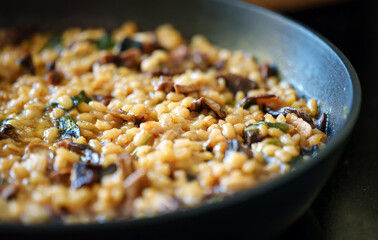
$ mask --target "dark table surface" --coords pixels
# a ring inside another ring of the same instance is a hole
[[[362,103],[360,117],[342,156],[331,177],[307,213],[283,234],[276,239],[378,239],[378,140],[378,127],[377,123],[378,111],[378,1],[348,1],[350,2],[320,8],[290,13],[286,13],[286,15],[303,23],[323,35],[333,43],[343,52],[353,65],[359,77],[362,89]]]

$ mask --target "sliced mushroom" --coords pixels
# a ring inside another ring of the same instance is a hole
[[[264,64],[261,64],[259,70],[260,70],[261,78],[262,76],[263,80],[267,80],[268,78],[272,76],[276,76],[278,75],[277,68],[272,66],[267,63],[262,63]]]
[[[143,122],[148,121],[149,117],[147,114],[137,116],[130,114],[129,114],[121,109],[117,109],[119,110],[112,110],[107,112],[113,116],[120,118],[128,122],[134,122],[134,124],[138,126]]]
[[[244,131],[244,140],[246,145],[249,146],[254,143],[259,142],[266,138],[266,136],[262,136],[259,132],[258,130],[250,130],[248,131]]]
[[[141,195],[143,189],[149,186],[149,181],[147,177],[146,171],[142,169],[138,169],[128,176],[125,180],[123,184],[124,187],[126,192],[126,196],[125,201],[122,207],[123,208],[123,212],[126,216],[130,214],[133,208],[133,203],[135,199]]]
[[[109,104],[113,98],[113,96],[109,95],[93,95],[92,98],[97,101],[103,103],[105,106],[109,105]]]
[[[176,93],[183,94],[187,94],[195,92],[198,92],[199,90],[200,89],[196,86],[192,84],[188,85],[183,85],[175,84],[174,87]]]
[[[220,74],[215,77],[218,78],[224,78],[228,87],[234,94],[238,92],[238,91],[242,91],[246,94],[247,94],[249,90],[255,89],[258,87],[256,82],[248,78],[242,77],[238,75],[229,73],[224,73],[226,74]]]
[[[0,186],[1,197],[2,197],[8,200],[16,196],[17,193],[20,189],[18,185],[14,184],[8,184],[4,186]]]
[[[315,127],[321,131],[325,133],[326,132],[328,117],[326,113],[323,113],[315,122]]]
[[[27,73],[29,73],[33,75],[35,74],[35,69],[32,57],[30,53],[28,53],[21,57],[22,58],[17,59],[16,63],[21,66],[22,69]]]
[[[71,176],[71,188],[72,188],[76,189],[84,186],[88,186],[94,183],[99,182],[100,182],[102,177],[108,174],[111,174],[117,170],[115,163],[110,165],[105,168],[99,165],[95,165],[88,163],[81,163],[77,162],[73,164],[73,170]]]
[[[141,58],[142,54],[140,49],[134,48],[132,48],[128,50],[121,53],[117,55],[111,54],[109,53],[103,56],[101,60],[101,63],[106,64],[112,63],[116,65],[118,67],[125,67],[134,69],[138,69],[141,61]]]
[[[259,105],[273,103],[277,103],[278,99],[278,98],[276,95],[272,94],[260,94],[262,95],[257,95],[244,98],[237,106],[238,107],[243,107],[244,109],[248,109],[250,106],[255,104]]]
[[[173,91],[174,87],[174,82],[170,81],[164,81],[160,80],[155,86],[155,91],[161,91],[167,94],[168,93],[172,91]]]
[[[63,74],[55,70],[54,70],[50,72],[46,75],[46,78],[50,84],[55,85],[59,85],[63,79],[64,78]]]
[[[63,169],[55,170],[52,170],[49,172],[48,177],[52,183],[62,184],[68,186],[70,185],[70,181],[71,169],[67,168]]]
[[[120,154],[119,153],[118,158],[119,166],[122,172],[124,178],[128,177],[135,169],[133,161],[134,158],[129,154],[125,152]]]
[[[3,123],[5,124],[0,125],[0,140],[10,138],[17,141],[18,139],[18,135],[15,128],[11,125],[7,123]]]
[[[249,146],[250,146],[250,144],[248,145],[241,144],[237,139],[228,139],[227,142],[227,146],[226,155],[230,152],[242,152],[246,154],[249,159],[253,157],[252,150]]]
[[[81,159],[84,163],[90,163],[96,165],[98,165],[100,162],[100,155],[90,146],[86,144],[79,144],[71,142],[68,142],[67,144],[67,148],[70,150],[75,152],[81,155],[83,155]]]
[[[189,108],[192,111],[200,111],[205,107],[207,107],[214,111],[220,118],[224,118],[227,116],[227,112],[216,102],[212,100],[205,97],[201,97],[200,99],[194,100]]]

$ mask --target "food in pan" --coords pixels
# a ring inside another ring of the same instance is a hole
[[[39,33],[27,28],[4,29],[0,31],[0,218],[1,222],[36,224],[57,221],[66,224],[112,221],[122,219],[150,217],[217,201],[270,180],[291,171],[293,164],[306,152],[325,145],[326,139],[327,115],[319,113],[317,100],[299,98],[295,89],[287,83],[279,80],[278,70],[273,64],[259,61],[242,51],[232,51],[212,45],[204,36],[194,35],[189,42],[170,24],[161,25],[153,31],[139,31],[135,23],[127,22],[109,34],[105,29],[89,29],[71,28],[61,33]]]

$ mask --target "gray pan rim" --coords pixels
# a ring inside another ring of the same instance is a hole
[[[135,226],[158,224],[163,224],[168,221],[182,219],[200,215],[219,210],[262,195],[267,192],[272,191],[289,182],[301,175],[322,161],[326,161],[337,148],[343,145],[352,131],[357,121],[359,115],[361,104],[361,89],[358,77],[353,67],[349,61],[339,49],[323,36],[312,29],[299,22],[281,14],[259,7],[255,5],[239,1],[216,0],[211,1],[218,2],[254,12],[259,12],[269,17],[292,27],[305,34],[310,35],[313,40],[334,52],[343,63],[351,79],[353,88],[353,99],[352,106],[347,116],[347,120],[343,129],[334,135],[326,146],[317,153],[317,155],[299,166],[293,171],[268,182],[225,199],[223,201],[175,212],[148,218],[124,220],[110,222],[100,223],[81,224],[65,225],[56,223],[44,225],[32,225],[0,224],[0,231],[20,231],[32,233],[46,233],[50,232],[71,230],[70,231],[118,229],[122,228],[126,230]]]

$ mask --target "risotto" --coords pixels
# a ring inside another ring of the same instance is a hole
[[[293,162],[312,149],[322,147],[326,141],[327,114],[319,114],[317,100],[299,98],[294,88],[284,81],[279,81],[277,68],[270,63],[258,61],[247,53],[229,50],[212,45],[204,36],[194,35],[189,42],[170,24],[161,25],[153,31],[140,31],[135,23],[127,22],[109,34],[104,28],[90,29],[71,28],[61,33],[39,33],[29,28],[0,29],[0,223],[40,224],[56,221],[66,224],[112,221],[122,219],[150,217],[217,201],[275,178],[292,170]]]

